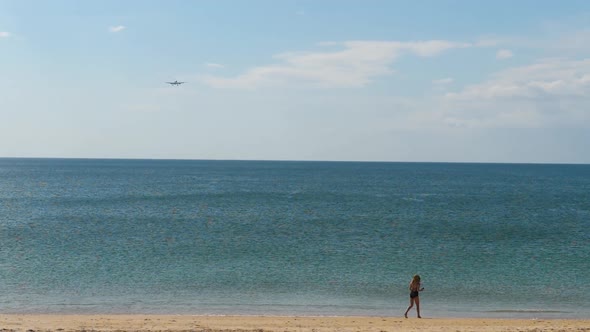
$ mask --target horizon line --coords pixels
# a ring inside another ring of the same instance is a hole
[[[194,158],[156,158],[134,157],[12,157],[0,156],[0,160],[5,159],[40,160],[110,160],[114,161],[118,160],[125,161],[216,161],[239,162],[282,162],[337,163],[382,163],[431,164],[491,164],[516,165],[590,165],[590,163],[578,162],[513,162],[491,161],[401,161],[373,160],[327,160],[295,159],[223,159],[225,158],[216,159],[202,158],[204,159]]]

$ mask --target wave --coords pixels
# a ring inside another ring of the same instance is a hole
[[[558,310],[553,310],[533,309],[519,309],[515,310],[507,309],[503,309],[501,310],[492,310],[486,311],[484,312],[493,313],[521,313],[525,314],[536,313],[569,313],[571,312]]]

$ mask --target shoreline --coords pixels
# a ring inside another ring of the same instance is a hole
[[[538,319],[490,318],[431,318],[425,317],[421,319],[397,317],[339,316],[303,316],[231,315],[205,315],[111,314],[107,315],[53,314],[0,314],[0,331],[6,332],[19,331],[27,332],[50,331],[62,332],[87,331],[163,331],[167,332],[186,331],[256,331],[281,332],[290,331],[313,332],[344,331],[374,331],[378,332],[399,331],[430,331],[435,330],[444,332],[481,331],[491,332],[510,331],[590,331],[590,319],[564,319],[560,318]]]

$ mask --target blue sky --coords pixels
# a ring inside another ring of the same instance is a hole
[[[590,13],[590,1],[242,1],[54,1],[0,0],[0,157],[162,158],[199,159],[327,160],[483,162],[590,163]],[[188,82],[178,88],[163,83],[174,79]]]

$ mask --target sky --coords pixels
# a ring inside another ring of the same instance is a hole
[[[486,1],[268,0],[66,1],[0,0],[0,157],[123,158],[182,159],[467,162],[547,163],[590,163],[590,0],[546,1],[540,0]],[[176,80],[187,82],[177,87],[164,83]]]

